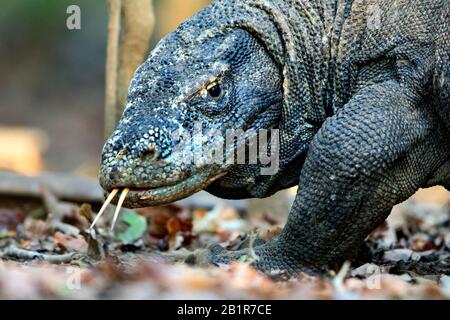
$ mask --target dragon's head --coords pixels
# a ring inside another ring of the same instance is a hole
[[[139,207],[163,204],[184,198],[206,187],[216,180],[219,187],[224,175],[232,176],[241,175],[239,181],[224,180],[223,188],[244,187],[252,179],[251,174],[259,174],[258,170],[247,171],[244,165],[229,161],[231,155],[241,145],[237,141],[255,130],[276,128],[280,115],[283,96],[283,78],[278,66],[261,43],[249,32],[238,28],[211,30],[199,15],[194,19],[189,20],[160,42],[147,59],[137,70],[130,86],[128,102],[118,126],[104,146],[100,174],[101,185],[108,192],[117,188],[130,188],[125,204],[130,207]],[[232,144],[225,143],[232,135],[240,136]]]

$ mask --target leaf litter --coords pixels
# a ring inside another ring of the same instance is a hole
[[[332,270],[321,276],[311,276],[306,274],[284,281],[258,273],[250,264],[252,257],[241,259],[226,267],[213,267],[205,263],[189,263],[194,252],[203,252],[210,243],[217,243],[234,250],[253,242],[255,231],[261,238],[268,239],[280,233],[282,221],[265,213],[246,218],[234,208],[221,206],[211,208],[189,208],[176,205],[132,210],[105,205],[98,216],[104,217],[94,221],[95,214],[88,204],[78,205],[60,202],[48,191],[43,191],[45,206],[37,210],[0,208],[0,298],[39,299],[45,298],[62,299],[251,299],[450,299],[450,204],[431,205],[409,201],[396,208],[390,218],[368,237],[355,260],[344,264],[339,270]],[[117,217],[116,230],[111,230],[113,216]]]

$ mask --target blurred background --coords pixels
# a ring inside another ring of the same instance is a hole
[[[68,172],[96,177],[100,154],[104,139],[104,104],[105,70],[108,12],[106,0],[9,0],[1,2],[0,16],[0,168],[25,173],[36,173],[42,171]],[[152,49],[159,39],[176,28],[178,24],[209,3],[207,0],[154,0],[155,22],[156,23],[150,47]],[[74,4],[81,8],[81,30],[68,30],[66,26],[67,7]]]
[[[27,174],[38,173],[42,171],[65,172],[83,176],[96,177],[102,148],[104,141],[104,114],[105,72],[108,14],[107,0],[7,0],[2,2],[0,14],[0,170],[5,169]],[[154,0],[155,26],[149,49],[151,50],[162,37],[176,28],[178,24],[208,4],[210,0]],[[81,10],[81,30],[69,30],[66,26],[67,6],[77,4]],[[431,199],[443,204],[450,199],[449,193],[440,188],[434,188],[422,193],[420,200]]]

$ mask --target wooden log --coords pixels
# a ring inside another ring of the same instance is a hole
[[[36,176],[29,176],[16,173],[0,171],[0,199],[11,197],[25,201],[29,201],[33,199],[43,199],[43,194],[42,187],[45,187],[60,200],[79,203],[87,202],[88,203],[98,204],[104,202],[104,196],[103,191],[98,182],[97,179],[80,177],[68,174],[52,173],[46,173]],[[244,201],[235,201],[220,199],[213,196],[204,191],[202,191],[190,197],[177,202],[178,205],[186,207],[199,207],[212,208],[217,205],[234,207],[241,211],[245,210]],[[0,208],[4,202],[0,200]],[[26,198],[31,198],[30,200],[26,200]]]
[[[99,184],[97,179],[80,177],[67,174],[51,173],[44,173],[40,175],[31,176],[10,172],[4,172],[0,171],[0,195],[5,196],[40,198],[42,197],[42,187],[46,187],[50,191],[58,198],[73,202],[84,202],[95,203],[103,201],[103,191]]]

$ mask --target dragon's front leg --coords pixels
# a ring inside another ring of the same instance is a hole
[[[314,271],[335,266],[352,257],[368,234],[386,219],[394,205],[408,198],[420,187],[425,185],[430,177],[450,156],[450,145],[437,118],[412,91],[393,81],[387,81],[363,89],[342,109],[324,123],[312,142],[299,181],[299,190],[284,229],[279,237],[253,249],[233,252],[215,249],[211,251],[210,261],[215,264],[226,263],[244,256],[256,257],[253,261],[255,267],[265,272],[286,271],[292,275],[300,271]]]

